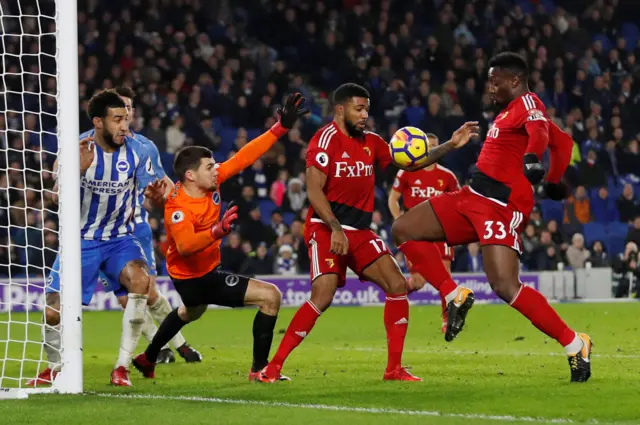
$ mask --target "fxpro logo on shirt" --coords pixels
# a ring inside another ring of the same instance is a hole
[[[352,165],[350,165],[346,162],[336,162],[335,171],[335,177],[360,177],[365,176],[365,177],[373,175],[373,165],[368,165],[361,161],[357,161]]]

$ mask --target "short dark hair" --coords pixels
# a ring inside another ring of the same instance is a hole
[[[116,88],[115,87],[115,92],[120,96],[129,98],[133,100],[135,99],[135,93],[133,89],[129,87],[125,86],[120,86]]]
[[[212,151],[204,147],[198,146],[190,146],[182,149],[177,152],[175,157],[173,166],[174,172],[181,182],[184,182],[186,172],[190,170],[194,171],[198,169],[201,163],[201,159],[212,158]]]
[[[439,141],[439,137],[434,133],[426,133],[427,138],[433,138]]]
[[[514,52],[502,52],[491,58],[488,64],[490,68],[492,67],[506,69],[517,75],[527,78],[529,74],[529,68],[526,59],[521,55]]]
[[[91,97],[88,104],[87,112],[90,119],[99,118],[105,118],[108,113],[108,109],[113,108],[125,108],[126,106],[124,102],[116,92],[112,90],[104,90]]]
[[[360,97],[368,99],[371,97],[367,89],[357,84],[353,83],[345,83],[337,88],[334,93],[333,98],[333,105],[343,104],[351,98],[354,97]]]

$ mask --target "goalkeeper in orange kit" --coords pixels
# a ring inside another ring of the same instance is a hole
[[[162,347],[188,323],[199,319],[210,304],[231,307],[254,305],[259,307],[253,323],[253,363],[248,377],[252,381],[267,364],[273,337],[273,331],[280,306],[281,294],[277,287],[273,284],[220,270],[220,242],[230,232],[237,217],[237,206],[230,206],[220,218],[221,197],[218,186],[251,165],[272,147],[274,143],[291,129],[299,117],[309,111],[304,106],[305,99],[299,94],[290,94],[282,110],[278,110],[278,121],[271,129],[250,142],[228,160],[220,164],[216,164],[209,149],[194,146],[185,148],[178,152],[174,161],[174,171],[180,180],[165,203],[164,218],[169,247],[167,254],[167,264],[168,272],[183,303],[179,308],[171,312],[162,323],[146,351],[135,358],[133,364],[146,378],[153,378],[156,359]],[[151,191],[145,194],[155,202],[163,196],[160,190],[156,193]]]

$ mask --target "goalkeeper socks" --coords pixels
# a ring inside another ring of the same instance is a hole
[[[178,310],[176,309],[169,313],[169,314],[161,324],[154,338],[145,351],[147,358],[151,363],[155,363],[160,351],[188,322],[183,321],[178,314]]]
[[[255,316],[253,324],[253,357],[252,372],[257,372],[263,369],[268,364],[268,360],[273,338],[273,331],[277,320],[277,316],[268,315],[258,311]]]
[[[162,323],[165,319],[171,312],[172,308],[167,298],[163,295],[159,293],[159,297],[153,305],[149,306],[149,310],[151,315],[158,323]],[[186,340],[182,334],[183,333],[178,332],[170,341],[173,347],[177,349],[186,343]],[[169,348],[167,346],[162,348]]]
[[[442,256],[438,248],[433,242],[421,241],[408,241],[398,247],[412,264],[411,272],[419,273],[428,282],[444,296],[447,303],[454,299],[457,293],[457,285],[446,268],[442,260]]]
[[[388,355],[387,371],[391,371],[401,366],[402,355],[408,326],[409,314],[409,305],[406,293],[393,295],[387,294],[385,303],[384,316],[384,322],[387,335]]]
[[[271,363],[281,367],[290,353],[297,347],[313,328],[317,320],[321,316],[321,311],[309,300],[303,304],[294,316],[289,326]]]
[[[541,293],[530,287],[521,284],[520,288],[509,304],[530,320],[533,325],[548,336],[556,340],[564,347],[569,346],[574,340],[577,334],[571,330],[550,305],[546,299]]]
[[[52,371],[61,369],[61,356],[60,352],[61,348],[61,333],[60,335],[61,328],[60,324],[53,326],[47,325],[45,322],[43,330],[44,348],[49,363],[49,367]]]
[[[123,326],[120,349],[115,369],[122,366],[128,369],[134,351],[140,338],[145,319],[148,295],[144,294],[129,294],[127,304],[123,316]]]

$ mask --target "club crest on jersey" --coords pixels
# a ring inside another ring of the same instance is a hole
[[[330,258],[329,258],[325,259],[325,260],[329,268],[333,268],[335,264],[334,259]]]
[[[363,149],[365,153],[367,153],[368,156],[371,156],[371,152],[368,146],[367,148],[366,145]]]
[[[220,194],[218,191],[214,191],[212,196],[212,200],[215,205],[219,205],[220,203]]]
[[[509,113],[509,111],[507,111],[503,113],[498,116],[495,120],[496,122],[502,120],[506,118]]]
[[[130,166],[127,160],[121,159],[116,163],[116,168],[119,173],[128,173]]]
[[[445,186],[444,185],[444,181],[442,179],[438,179],[438,185],[441,187]]]

